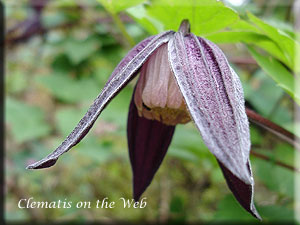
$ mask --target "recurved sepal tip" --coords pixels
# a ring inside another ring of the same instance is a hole
[[[41,160],[37,162],[27,166],[26,169],[39,169],[48,168],[52,166],[56,163],[57,159],[45,159]]]

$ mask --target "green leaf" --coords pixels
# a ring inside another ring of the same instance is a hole
[[[293,146],[292,146],[287,143],[281,142],[282,143],[278,144],[274,150],[274,153],[271,154],[275,156],[274,157],[284,163],[291,165],[293,165],[295,161],[295,150]],[[299,168],[299,165],[295,165],[295,167]],[[266,150],[266,151],[270,152],[267,150]]]
[[[56,73],[50,76],[46,76],[36,77],[36,81],[41,84],[48,88],[53,95],[59,99],[66,102],[75,103],[83,101],[90,101],[94,99],[99,93],[100,89],[97,85],[93,79],[89,78],[78,80],[74,79],[69,76],[64,75],[59,73]]]
[[[243,20],[244,19],[240,19],[236,21],[236,22],[229,26],[229,29],[232,31],[244,31],[251,32],[260,33],[258,28],[252,24],[247,21]]]
[[[91,38],[90,39],[84,40],[80,40],[70,39],[64,43],[64,49],[66,54],[74,65],[79,63],[90,56],[92,54],[98,50],[99,46],[99,41],[95,39]]]
[[[248,45],[248,49],[252,56],[257,62],[262,69],[277,83],[277,85],[281,87],[300,105],[300,96],[298,96],[294,88],[294,84],[295,80],[294,77],[282,64],[272,57],[267,57],[260,54],[253,48],[249,46]]]
[[[275,163],[262,160],[257,158],[253,158],[254,171],[256,171],[254,173],[260,180],[263,183],[271,190],[292,198],[294,197],[294,173],[288,169],[277,166]]]
[[[283,31],[293,39],[295,40],[297,33],[294,29],[293,24],[285,20],[280,19],[273,17],[266,17],[268,18],[264,18],[264,21],[270,25],[274,27]]]
[[[236,43],[240,42],[248,44],[253,44],[261,48],[276,58],[288,65],[289,63],[281,49],[278,46],[278,45],[265,35],[250,31],[223,31],[225,32],[220,32],[216,33],[206,36],[206,38],[216,43]]]
[[[260,130],[259,130],[255,127],[254,126],[250,126],[250,131],[251,143],[252,145],[256,145],[261,143],[263,139],[263,136],[261,134]]]
[[[293,133],[294,133],[293,124],[293,111],[288,108],[289,107],[284,107],[283,94],[285,93],[283,89],[277,87],[275,82],[271,79],[260,69],[251,75],[251,76],[249,81],[245,81],[241,79],[243,84],[245,99],[251,103],[251,104],[261,115],[266,117]],[[244,78],[242,75],[241,78]]]
[[[198,130],[191,124],[189,125],[191,126],[185,125],[187,126],[179,125],[177,126],[174,135],[170,148],[170,155],[193,162],[197,164],[198,164],[201,159],[202,162],[206,161],[211,165],[216,163],[215,158],[208,149],[204,143]]]
[[[264,35],[253,32],[245,31],[223,31],[225,32],[220,32],[212,34],[206,36],[206,38],[214,42],[219,43],[235,43],[239,42],[250,43],[254,43],[258,41],[262,41],[271,40]]]
[[[50,129],[49,125],[45,121],[45,117],[43,112],[40,108],[33,106],[28,105],[15,99],[11,98],[6,98],[6,118],[8,125],[11,129],[13,135],[17,142],[22,142],[42,137],[46,136],[50,133]]]
[[[282,31],[266,23],[255,16],[249,12],[248,17],[252,23],[254,23],[259,29],[276,43],[285,54],[286,59],[289,64],[286,64],[291,68],[293,68],[295,63],[295,49],[296,45],[300,45],[290,37]]]
[[[242,222],[240,221],[247,222],[256,222],[256,219],[239,205],[239,203],[234,198],[232,194],[228,195],[221,201],[218,204],[217,210],[215,215],[214,218],[216,221],[229,222]]]
[[[288,101],[284,102],[286,103],[285,107],[277,107],[275,111],[273,112],[269,118],[269,119],[278,124],[287,130],[296,135],[297,135],[295,130],[294,121],[294,111],[291,109],[286,107],[287,104],[288,106],[289,102]],[[286,100],[288,100],[287,98]]]
[[[245,90],[247,98],[247,99],[261,115],[269,118],[270,115],[275,107],[278,107],[278,102],[284,92],[281,88],[276,88],[276,83],[265,74],[262,70],[258,70],[258,71],[253,74],[252,74],[250,82],[251,90],[247,89]]]
[[[142,3],[146,1],[147,0],[132,0],[128,1],[112,0],[98,0],[106,9],[107,10],[111,12],[116,13],[122,11],[126,9],[137,5]]]
[[[128,111],[131,97],[132,97],[132,88],[130,87],[125,87],[118,95],[113,98],[113,99],[108,105],[101,115],[101,119],[110,122],[119,126],[119,131],[125,131],[126,129],[126,123],[128,115]]]
[[[297,53],[296,58],[296,62],[297,62],[299,63],[295,63],[295,67],[294,70],[295,68],[295,73],[299,75],[300,75],[300,62],[299,64],[300,60],[300,53],[299,55],[300,51],[300,45],[298,45],[300,44],[296,45],[296,49],[295,49]],[[298,78],[298,82],[300,82],[299,76]],[[297,87],[298,85],[299,87],[300,83],[297,83]],[[299,36],[297,37],[300,37],[300,33]]]
[[[168,151],[168,156],[173,156],[178,158],[182,160],[185,160],[190,161],[195,163],[199,163],[199,157],[193,153],[182,148],[170,147]]]
[[[272,56],[284,63],[284,64],[288,66],[292,69],[290,61],[285,57],[284,53],[279,47],[276,43],[270,40],[261,40],[254,43],[252,44],[254,44],[267,52]]]
[[[57,110],[55,114],[56,124],[57,127],[59,132],[63,135],[61,136],[66,136],[73,130],[76,125],[80,120],[83,116],[85,114],[86,110],[79,110],[76,108],[63,108],[58,110]]]
[[[130,8],[126,10],[135,20],[135,21],[141,25],[151,34],[156,34],[163,30],[164,29],[163,26],[160,21],[156,20],[156,19],[149,15],[144,5],[138,5],[138,6]]]
[[[192,0],[187,0],[183,1],[179,0],[153,0],[150,5],[143,6],[144,8],[144,12],[137,15],[135,15],[136,10],[128,10],[128,13],[140,23],[145,26],[146,24],[146,29],[153,34],[154,28],[148,25],[151,23],[155,26],[156,32],[161,32],[165,30],[173,30],[177,31],[180,24],[183,19],[189,19],[191,24],[191,28],[192,32],[198,35],[204,35],[210,33],[215,32],[224,28],[234,23],[239,18],[236,12],[229,8],[224,6],[223,3],[211,0],[200,1],[196,2]],[[142,5],[138,7],[141,9]]]
[[[264,206],[259,208],[259,211],[264,221],[269,222],[267,221],[272,221],[276,223],[280,223],[280,221],[287,223],[288,222],[294,222],[294,214],[293,210],[286,208],[282,206],[275,205],[271,205],[269,206]]]
[[[62,54],[58,54],[54,59],[51,66],[54,71],[58,73],[67,73],[73,70],[71,69],[74,69],[74,66],[67,55],[63,53]]]
[[[112,146],[112,145],[99,140],[95,137],[91,136],[79,144],[77,154],[81,159],[87,159],[93,162],[98,166],[99,164],[104,163],[111,159],[114,156],[112,150],[111,152]]]

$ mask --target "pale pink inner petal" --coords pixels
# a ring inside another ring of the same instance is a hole
[[[146,78],[145,74],[147,69],[147,63],[149,62],[145,62],[145,63],[142,67],[140,71],[140,75],[139,80],[137,83],[134,97],[134,101],[138,109],[138,112],[141,117],[140,111],[142,110],[143,104],[142,96],[144,85],[145,87]]]
[[[178,123],[186,123],[190,121],[190,117],[185,105],[183,98],[170,67],[169,61],[168,59],[167,44],[164,44],[156,50],[142,67],[140,74],[140,78],[137,84],[134,100],[138,110],[139,115],[150,119],[154,119],[170,125],[174,125]]]
[[[167,55],[163,52],[167,51],[166,46],[167,45],[163,45],[149,58],[148,62],[145,77],[146,75],[146,81],[142,96],[143,101],[147,106],[151,108],[156,107],[165,107],[167,99],[168,89],[168,81],[169,77],[166,74],[166,70],[163,65],[163,61],[167,60]]]
[[[169,85],[168,90],[169,90],[167,103],[167,107],[170,108],[179,108],[183,105],[184,107],[183,97],[176,82],[174,78],[173,71],[172,73],[170,69],[170,74]]]

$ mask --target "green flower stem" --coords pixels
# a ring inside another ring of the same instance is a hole
[[[113,20],[120,30],[122,34],[127,41],[129,43],[130,47],[134,47],[135,46],[135,42],[131,36],[130,36],[126,30],[126,29],[123,23],[120,19],[118,15],[116,13],[109,10],[107,11],[109,12],[113,19]]]

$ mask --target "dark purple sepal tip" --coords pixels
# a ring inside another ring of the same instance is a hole
[[[37,163],[27,166],[26,169],[39,169],[48,168],[54,165],[57,161],[57,159],[45,159],[47,160],[42,160],[45,162],[38,161]]]
[[[254,183],[250,184],[247,184],[240,179],[238,178],[229,170],[218,160],[217,160],[220,166],[228,186],[230,190],[231,190],[235,197],[242,207],[255,217],[260,220],[262,220],[256,209],[254,205],[253,195],[254,189]],[[247,166],[251,175],[252,175],[251,167],[250,166],[249,162],[248,160]]]

